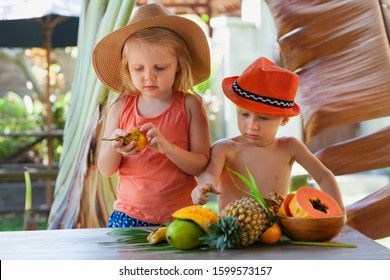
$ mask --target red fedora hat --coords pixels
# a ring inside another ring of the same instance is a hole
[[[251,64],[240,76],[236,76],[225,78],[222,82],[222,87],[225,94],[233,103],[240,107],[253,112],[271,115],[291,117],[299,115],[302,112],[300,108],[294,101],[299,82],[299,77],[290,71],[280,67],[264,57],[260,57]]]

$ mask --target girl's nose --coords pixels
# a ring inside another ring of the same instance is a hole
[[[156,78],[155,72],[152,70],[147,70],[145,74],[145,80],[150,81],[154,81]]]

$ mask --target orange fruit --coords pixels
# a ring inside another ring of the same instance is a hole
[[[281,229],[277,223],[274,223],[271,227],[267,228],[267,230],[260,236],[259,241],[266,244],[273,244],[279,241],[281,237],[282,233]]]
[[[141,150],[143,149],[147,146],[148,142],[145,133],[137,128],[129,131],[127,135],[123,138],[123,144],[126,145],[130,144],[132,142],[130,141],[135,141],[136,145],[140,151]]]

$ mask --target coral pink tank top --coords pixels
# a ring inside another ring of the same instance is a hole
[[[140,155],[123,157],[119,171],[120,181],[117,190],[117,199],[114,205],[114,209],[125,213],[133,218],[152,223],[162,223],[173,220],[172,213],[178,209],[192,204],[191,193],[196,184],[195,178],[181,170],[164,155],[147,147]],[[132,128],[141,126],[146,123],[151,122],[157,127],[167,140],[184,149],[189,151],[189,122],[186,113],[184,99],[185,101],[185,93],[179,92],[175,92],[170,105],[161,115],[153,118],[145,118],[139,115],[137,109],[137,96],[127,96],[121,112],[120,123],[120,128],[127,131]]]

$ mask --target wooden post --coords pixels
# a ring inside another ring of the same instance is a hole
[[[52,35],[54,27],[51,20],[51,16],[47,16],[43,22],[44,40],[44,45],[46,49],[47,67],[46,97],[46,131],[49,135],[51,134],[52,116],[52,106],[50,98],[51,94],[51,88],[50,81],[51,77],[50,74],[50,66],[52,62],[51,60],[52,44]],[[47,166],[47,170],[50,171],[52,170],[52,162],[53,144],[53,140],[50,136],[47,139],[47,155],[48,161]],[[46,189],[46,198],[47,206],[50,208],[52,204],[53,200],[52,180],[48,178]]]

